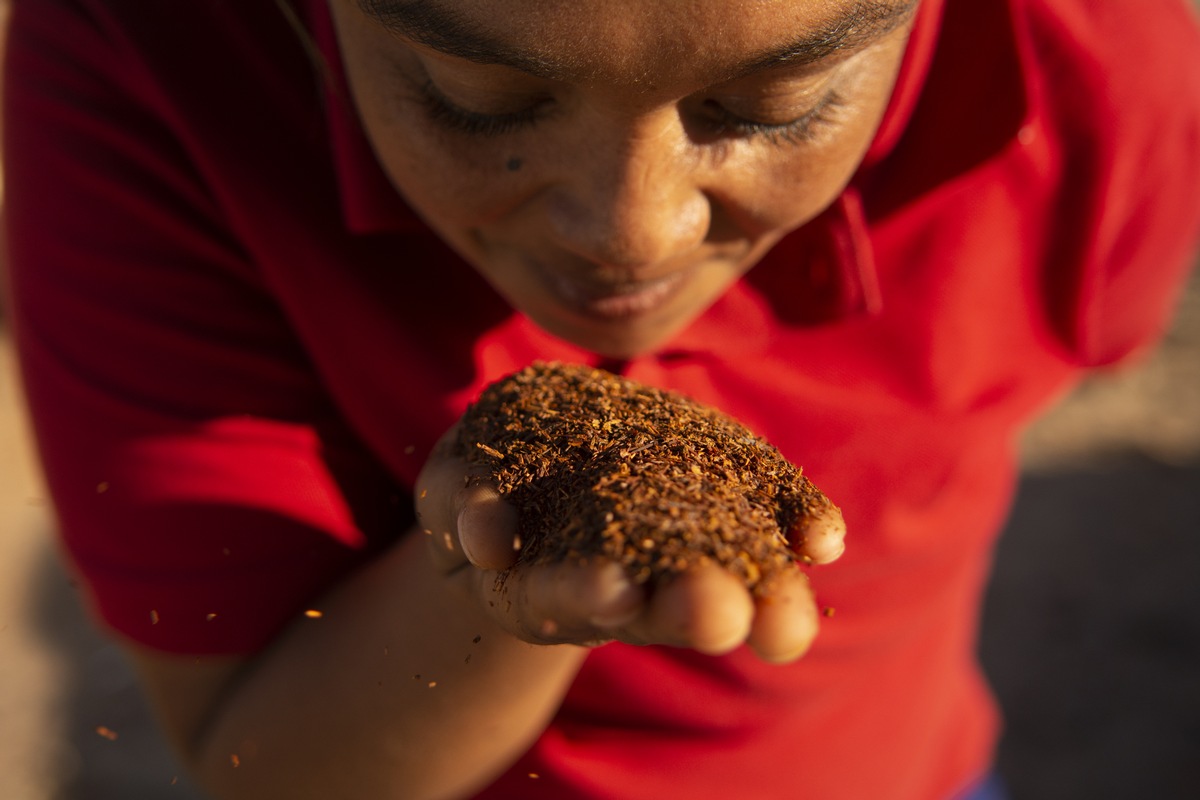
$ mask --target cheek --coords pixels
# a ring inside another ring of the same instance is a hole
[[[385,80],[378,76],[394,74],[394,67],[364,58],[347,63],[349,79],[366,135],[379,161],[391,182],[410,204],[436,228],[459,227],[481,223],[514,203],[522,182],[522,170],[512,167],[525,165],[521,153],[511,153],[491,143],[464,143],[429,119],[417,91],[400,78]]]
[[[736,168],[729,164],[723,171],[723,179],[711,194],[715,202],[741,231],[751,235],[780,234],[800,226],[817,216],[836,199],[852,176],[860,160],[860,147],[839,137],[828,145],[799,148],[768,148],[755,154]]]
[[[886,103],[886,92],[875,91],[840,109],[838,117],[811,142],[797,147],[765,145],[746,155],[739,165],[728,165],[725,191],[734,215],[743,215],[738,221],[746,230],[773,231],[790,230],[811,220],[830,205],[852,179],[873,139]]]
[[[468,147],[455,147],[420,117],[421,110],[413,108],[408,119],[394,117],[386,123],[368,118],[366,127],[368,136],[390,181],[415,209],[435,223],[440,220],[466,225],[478,224],[497,213],[496,209],[504,206],[515,189],[506,169],[504,156]]]

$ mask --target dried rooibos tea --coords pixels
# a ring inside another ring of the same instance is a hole
[[[501,493],[518,511],[523,563],[603,557],[622,563],[637,581],[681,572],[705,559],[717,562],[744,580],[751,590],[796,559],[792,546],[813,525],[841,525],[841,512],[776,449],[729,416],[681,396],[586,366],[538,363],[490,385],[464,415],[457,441],[457,450],[469,460],[484,465]]]

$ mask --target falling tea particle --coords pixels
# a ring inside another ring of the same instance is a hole
[[[240,757],[236,754],[231,754],[230,759],[231,765],[235,768],[240,767]]]
[[[108,491],[111,485],[106,481],[102,481],[96,485],[96,494],[102,494]]]
[[[153,609],[149,613],[150,621],[152,625],[156,625],[159,623],[160,619],[159,613]]]
[[[205,615],[205,620],[209,622],[213,621],[219,616],[215,613],[209,613]]]
[[[825,617],[830,618],[835,615],[835,608],[831,607],[826,607],[821,611]]]
[[[315,609],[309,609],[304,612],[305,616],[311,619],[319,619],[323,617],[323,612],[319,610]]]
[[[105,726],[99,726],[94,730],[98,735],[110,741],[115,741],[118,737],[118,733],[111,729]]]

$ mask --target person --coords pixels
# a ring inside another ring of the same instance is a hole
[[[1000,721],[973,655],[980,594],[1014,484],[1015,440],[1020,428],[1088,371],[1144,351],[1164,328],[1200,229],[1200,32],[1186,1],[1096,5],[1079,0],[577,0],[251,0],[183,5],[112,0],[15,0],[5,78],[10,304],[25,389],[64,545],[97,616],[129,653],[170,737],[199,781],[217,797],[591,798],[714,797],[933,800],[985,795]],[[488,382],[540,359],[597,365],[721,408],[776,445],[842,507],[849,533],[800,543],[803,564],[757,595],[715,566],[641,586],[611,563],[516,564],[516,513],[439,441]]]

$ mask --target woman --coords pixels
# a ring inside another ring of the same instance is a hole
[[[1011,496],[1015,433],[1083,372],[1145,347],[1162,328],[1198,229],[1200,94],[1196,21],[1182,1],[1096,11],[1080,0],[703,0],[694,3],[306,0],[177,6],[117,0],[16,2],[6,93],[13,308],[27,391],[65,542],[100,617],[133,656],[169,737],[216,797],[689,797],[950,798],[983,791],[998,720],[973,658],[973,632],[991,544]],[[514,516],[490,487],[463,487],[468,468],[435,445],[486,383],[539,358],[597,364],[721,407],[776,444],[843,507],[851,536],[805,542],[814,569],[793,572],[756,598],[718,568],[700,568],[662,585],[638,586],[612,564],[517,567],[499,593],[495,576],[513,563]]]

